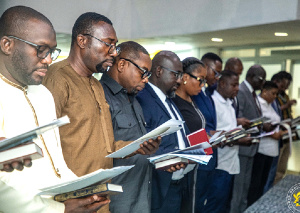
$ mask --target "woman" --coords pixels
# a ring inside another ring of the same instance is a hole
[[[263,194],[263,190],[267,180],[268,176],[274,157],[278,156],[279,152],[279,139],[288,131],[279,130],[279,127],[276,127],[274,134],[270,136],[261,138],[259,145],[258,152],[254,158],[253,168],[251,182],[248,194],[248,201],[249,206],[259,199]],[[257,97],[260,103],[262,111],[262,115],[270,119],[271,123],[280,123],[281,120],[279,116],[271,105],[277,96],[278,92],[278,87],[275,83],[270,81],[266,81],[262,89],[260,96]]]
[[[193,132],[206,127],[206,123],[205,118],[197,106],[193,101],[191,97],[199,94],[202,87],[205,85],[207,72],[206,68],[202,61],[196,58],[192,57],[188,57],[182,61],[183,65],[183,73],[182,83],[176,91],[176,96],[173,100],[179,109],[190,131]],[[195,194],[195,213],[203,212],[203,205],[207,196],[207,193],[209,193],[209,186],[211,182],[211,171],[205,171],[207,166],[210,165],[209,167],[214,167],[215,161],[210,160],[209,165],[200,165],[195,175],[194,180],[196,177]]]
[[[205,127],[205,119],[203,115],[197,106],[193,101],[191,97],[192,96],[196,95],[201,92],[201,88],[205,85],[206,81],[205,79],[207,74],[207,71],[203,62],[196,58],[192,57],[188,57],[182,61],[183,65],[183,72],[182,83],[176,91],[176,96],[173,100],[179,109],[190,131],[193,132]]]

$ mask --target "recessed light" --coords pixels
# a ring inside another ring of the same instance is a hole
[[[288,36],[288,33],[282,32],[275,32],[274,35],[277,36]]]
[[[221,38],[211,38],[211,41],[216,42],[223,42],[223,39]]]

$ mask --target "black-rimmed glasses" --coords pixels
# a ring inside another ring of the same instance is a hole
[[[184,72],[177,71],[167,68],[163,66],[161,66],[162,68],[174,73],[176,78],[178,79],[182,79],[183,73]]]
[[[141,79],[149,78],[152,74],[153,73],[141,67],[129,59],[123,58],[119,58],[122,59],[131,63],[135,66],[141,71],[143,72],[141,77],[143,78]]]
[[[215,78],[220,78],[221,76],[221,74],[217,71],[211,67],[209,66],[208,66],[214,73],[215,74]]]
[[[113,54],[115,50],[117,53],[118,56],[120,52],[120,48],[118,47],[115,46],[117,45],[113,45],[106,42],[90,34],[83,34],[81,35],[88,36],[89,36],[103,43],[107,46],[109,47],[109,51],[108,52],[109,54]]]
[[[187,73],[188,75],[200,82],[200,86],[205,84],[206,83],[206,79],[202,79],[199,77],[194,76],[193,74]]]
[[[37,52],[37,57],[41,59],[45,59],[49,54],[50,53],[51,60],[54,61],[56,60],[59,55],[61,51],[60,49],[56,48],[50,48],[49,46],[45,45],[38,45],[28,41],[22,39],[14,36],[6,36],[10,38],[16,39],[32,46],[36,48]]]

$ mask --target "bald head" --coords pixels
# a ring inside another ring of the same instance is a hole
[[[241,75],[243,70],[243,66],[241,60],[239,58],[235,57],[231,58],[229,58],[226,63],[225,68],[225,70],[230,70],[234,72],[240,76]]]
[[[27,28],[27,21],[35,19],[46,23],[53,28],[53,27],[49,19],[39,12],[31,8],[24,6],[16,6],[8,9],[3,13],[0,19],[0,38],[6,35],[21,36],[26,36],[28,32],[31,30]]]
[[[248,81],[255,91],[261,89],[265,81],[266,77],[266,72],[262,66],[258,65],[252,65],[247,72],[246,76],[246,80]]]
[[[168,96],[169,97],[174,97],[175,93],[175,91],[179,86],[181,82],[182,72],[183,74],[183,69],[182,64],[179,57],[173,52],[169,51],[162,51],[158,53],[157,53],[153,59],[152,62],[152,74],[149,80],[151,83],[155,85],[162,90],[162,92]]]

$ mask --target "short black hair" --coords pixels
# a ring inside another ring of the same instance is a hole
[[[149,55],[148,51],[141,45],[136,42],[132,41],[127,41],[118,45],[119,48],[120,46],[120,52],[121,50],[119,57],[136,60],[137,59],[139,59],[140,55],[140,53],[145,53],[143,54]]]
[[[276,81],[280,82],[281,81],[284,79],[286,79],[291,82],[292,80],[292,75],[289,73],[285,71],[281,71],[277,73],[272,76],[271,81],[274,81],[272,82]]]
[[[200,60],[194,57],[189,57],[185,58],[182,62],[183,67],[183,71],[184,73],[188,73],[190,74],[199,66],[201,66],[205,68],[205,67],[204,63]]]
[[[71,47],[74,44],[79,34],[93,34],[94,30],[93,31],[93,26],[94,24],[99,22],[102,21],[108,24],[113,25],[111,21],[106,16],[93,12],[88,12],[79,16],[74,25],[72,29],[72,38]]]
[[[238,74],[230,70],[225,70],[221,72],[221,78],[220,76],[219,81],[225,81],[229,79],[233,76],[239,77],[238,76]]]
[[[26,29],[24,27],[26,22],[30,20],[31,19],[36,19],[48,24],[53,29],[54,29],[52,24],[49,19],[39,12],[29,7],[23,6],[17,6],[9,8],[2,14],[2,15],[0,19],[0,38],[6,35],[19,36],[24,34]]]
[[[265,74],[265,71],[263,67],[257,64],[252,66],[248,69],[246,76],[246,79],[251,79],[258,75],[259,73],[264,72]]]
[[[278,89],[278,88],[277,84],[271,81],[266,81],[263,86],[262,89],[262,90],[266,89],[264,90],[269,90],[274,88]]]
[[[207,52],[209,53],[204,54],[201,59],[201,61],[208,60],[217,61],[221,61],[219,62],[223,63],[222,59],[216,54],[211,52]]]

